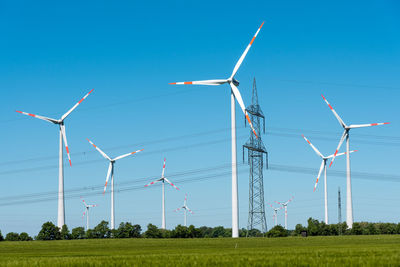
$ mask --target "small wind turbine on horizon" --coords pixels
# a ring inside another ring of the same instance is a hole
[[[327,186],[327,160],[333,158],[334,156],[333,154],[326,157],[303,135],[302,134],[303,137],[316,153],[318,155],[322,158],[322,160],[318,175],[315,183],[313,191],[315,192],[320,176],[323,170],[324,170],[324,191],[325,211],[325,223],[328,224],[328,207]],[[339,153],[335,155],[338,156],[344,155],[348,152],[343,152],[345,153]],[[358,150],[353,150],[349,152],[351,153],[355,152]]]
[[[254,128],[249,116],[247,112],[241,95],[237,87],[240,83],[234,78],[237,72],[248,52],[264,23],[264,21],[256,32],[251,41],[239,59],[234,68],[232,73],[229,78],[225,79],[204,80],[198,81],[181,82],[169,83],[176,85],[210,85],[214,86],[221,85],[227,83],[230,85],[231,91],[231,132],[232,142],[231,140],[232,148],[232,237],[235,238],[239,237],[239,226],[238,203],[238,193],[237,170],[236,133],[236,123],[235,98],[242,110],[249,124],[253,131],[254,135],[258,138],[257,134]]]
[[[286,231],[288,229],[287,226],[287,216],[288,218],[287,210],[287,206],[294,198],[294,196],[292,196],[292,198],[285,202],[280,202],[276,201],[274,202],[280,205],[282,205],[283,208],[284,206],[285,212],[285,227]]]
[[[109,166],[108,170],[105,184],[104,188],[103,195],[105,194],[107,185],[110,177],[111,175],[111,229],[115,229],[115,219],[114,200],[114,165],[117,160],[124,158],[137,153],[141,151],[143,151],[143,149],[135,151],[130,153],[124,154],[113,159],[111,158],[106,154],[98,147],[91,141],[87,139],[90,144],[106,159],[109,161]]]
[[[330,164],[329,167],[331,166],[345,138],[346,140],[346,167],[347,179],[346,183],[347,188],[346,205],[346,222],[349,228],[352,228],[353,222],[353,214],[352,195],[351,184],[350,161],[350,152],[349,133],[351,129],[358,128],[374,126],[389,124],[389,122],[380,123],[364,124],[360,124],[346,125],[323,95],[322,97],[329,107],[333,113],[336,118],[344,129],[344,131]]]
[[[92,93],[94,89],[93,89],[88,93],[59,119],[55,119],[38,115],[33,114],[20,111],[16,111],[16,112],[39,119],[55,124],[59,126],[59,179],[58,202],[58,208],[57,225],[60,229],[65,223],[65,214],[64,183],[63,158],[63,143],[64,143],[68,158],[70,166],[72,166],[66,134],[65,126],[64,121],[70,114],[80,104]]]
[[[165,174],[166,158],[164,158],[164,160],[161,178],[158,179],[144,186],[147,187],[154,184],[158,182],[162,182],[162,227],[160,228],[165,229],[166,229],[166,225],[165,206],[165,182],[169,183],[171,186],[178,190],[179,190],[179,188],[171,182],[164,176]]]
[[[82,200],[85,207],[85,210],[82,217],[83,219],[86,214],[86,220],[87,218],[86,225],[86,232],[89,228],[89,209],[93,207],[97,207],[97,205],[95,204],[87,204],[83,198],[81,197]]]
[[[283,206],[279,207],[280,208],[276,208],[270,203],[268,203],[274,212],[273,215],[274,223],[275,223],[274,227],[275,226],[279,225],[277,223],[277,212],[283,208]]]
[[[183,206],[181,208],[177,208],[177,209],[173,211],[176,212],[182,209],[184,210],[184,226],[187,227],[187,211],[189,211],[192,215],[193,213],[193,212],[187,205],[187,194],[185,194],[185,197]]]

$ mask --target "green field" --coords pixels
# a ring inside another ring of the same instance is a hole
[[[374,266],[380,265],[400,266],[400,235],[379,236],[349,236],[313,237],[303,238],[299,237],[277,238],[247,238],[233,239],[229,238],[213,239],[121,239],[54,241],[8,242],[0,242],[0,265],[5,266],[142,266],[235,266],[259,266],[264,265],[299,266],[337,266],[341,265]]]

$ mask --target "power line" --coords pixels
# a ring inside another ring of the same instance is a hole
[[[215,166],[200,169],[196,169],[179,172],[169,175],[175,178],[179,176],[184,176],[185,178],[179,179],[175,179],[175,182],[179,184],[184,184],[219,178],[228,177],[231,173],[230,169],[231,164],[223,164]],[[57,200],[57,191],[17,196],[0,197],[0,206],[6,206],[42,202]],[[400,182],[400,175],[359,172],[353,172],[352,175],[355,179],[375,180],[391,182]],[[307,174],[315,175],[317,169],[313,168],[276,164],[269,164],[269,170],[274,171]],[[65,191],[66,198],[75,198],[81,196],[82,194],[89,195],[100,195],[103,185],[97,185],[81,187]],[[118,193],[145,189],[143,183],[149,178],[139,178],[117,184],[115,185],[120,188],[114,191]],[[334,177],[346,177],[346,171],[331,171],[330,175]],[[189,174],[200,174],[210,171],[220,171],[217,173],[205,174],[205,175],[186,178]],[[247,165],[243,163],[238,165],[240,168],[239,173],[246,173],[247,169],[242,167]],[[7,201],[10,199],[18,199],[14,201]],[[224,169],[228,170],[221,172]]]

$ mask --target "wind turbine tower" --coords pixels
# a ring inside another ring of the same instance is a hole
[[[247,230],[259,228],[263,234],[267,231],[267,226],[265,214],[264,196],[263,173],[264,159],[263,155],[266,154],[266,166],[268,166],[268,153],[260,137],[261,129],[261,120],[263,123],[263,130],[265,134],[265,117],[258,103],[258,97],[255,77],[254,77],[252,95],[252,104],[246,108],[247,111],[250,115],[250,119],[253,123],[256,132],[260,134],[257,139],[251,130],[249,139],[243,146],[243,148],[247,148],[248,152],[248,163],[250,167],[249,182],[249,209]],[[243,158],[244,156],[244,149],[243,150]]]

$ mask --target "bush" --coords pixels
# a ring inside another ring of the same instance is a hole
[[[61,229],[60,236],[61,234],[61,239],[63,240],[67,240],[71,239],[71,234],[70,236],[69,230],[67,226],[68,225],[63,225]]]
[[[162,234],[160,230],[160,229],[156,228],[158,227],[150,223],[147,227],[147,231],[144,233],[144,237],[147,238],[162,238]]]
[[[47,222],[42,225],[42,228],[36,238],[38,240],[60,240],[61,238],[60,229],[57,227],[51,222]]]
[[[33,240],[32,237],[29,236],[26,232],[22,232],[19,236],[19,240],[22,241],[31,241]]]
[[[4,241],[4,236],[3,238],[2,234],[0,230],[0,241]]]
[[[113,237],[118,238],[137,238],[141,237],[141,229],[140,225],[132,225],[132,224],[128,222],[124,223],[123,222],[119,225],[118,229],[115,230],[113,234]]]
[[[85,231],[83,227],[75,227],[77,228],[73,228],[71,232],[71,239],[84,239],[85,237]]]
[[[14,232],[9,232],[6,236],[5,240],[8,241],[19,241],[19,234]]]
[[[288,235],[288,231],[281,226],[282,225],[277,225],[267,232],[267,237],[287,237]]]

